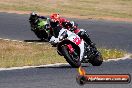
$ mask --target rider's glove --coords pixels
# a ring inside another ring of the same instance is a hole
[[[75,26],[75,22],[74,21],[70,21],[70,22],[73,28]]]
[[[72,33],[73,31],[77,29],[73,27],[69,29]]]
[[[59,41],[58,38],[53,37],[55,36],[52,36],[49,42],[51,45],[56,46]]]

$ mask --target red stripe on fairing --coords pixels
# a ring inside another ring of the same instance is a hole
[[[81,39],[78,37],[77,37],[72,41],[77,45],[79,45],[81,43]]]
[[[75,35],[76,34],[80,32],[80,29],[75,29],[77,30],[74,30]]]
[[[71,44],[68,44],[67,46],[70,51],[71,54],[72,52],[73,54],[74,50]]]

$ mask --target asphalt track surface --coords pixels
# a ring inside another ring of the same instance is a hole
[[[77,69],[73,68],[71,68],[68,64],[67,66],[55,67],[50,67],[34,68],[19,70],[4,71],[0,71],[0,88],[82,88],[80,87],[87,88],[96,88],[94,87],[101,88],[132,88],[132,82],[128,84],[87,84],[83,86],[81,86],[76,83]],[[118,22],[106,21],[100,20],[102,21],[90,20],[83,20],[73,19],[79,23],[79,27],[82,28],[87,29],[87,31],[92,39],[97,45],[99,47],[113,48],[122,49],[127,51],[131,53],[132,51],[132,23],[124,22]],[[30,31],[30,27],[28,21],[28,15],[20,15],[14,14],[0,13],[0,36],[1,38],[5,38],[21,40],[32,40],[30,41],[38,40],[34,34]],[[87,73],[106,74],[112,74],[110,73],[116,74],[120,73],[121,74],[128,74],[132,75],[132,68],[131,70],[132,64],[132,59],[128,58],[124,60],[115,61],[105,62],[100,66],[98,67],[94,67],[88,64],[85,68],[87,72]]]

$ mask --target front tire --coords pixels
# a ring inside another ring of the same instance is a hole
[[[68,50],[67,46],[63,45],[62,48],[62,53],[67,62],[72,66],[72,67],[77,68],[81,66],[81,62],[80,61],[76,61],[72,60],[77,58],[72,58]]]

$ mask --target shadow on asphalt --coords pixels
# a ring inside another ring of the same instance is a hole
[[[51,66],[53,67],[36,67],[39,68],[73,68],[70,66],[53,66],[55,67]]]
[[[28,42],[35,43],[45,43],[43,42],[47,43],[50,41],[47,40],[24,40],[24,42]],[[52,47],[56,47],[58,45],[52,45]]]
[[[132,66],[132,58],[126,58],[128,59],[123,59],[116,61],[102,62],[104,63],[100,66],[92,66],[90,63],[82,64],[82,67],[86,68],[89,67],[94,67],[95,70],[97,68],[98,70],[98,67],[104,68],[108,68],[106,67],[113,69],[120,68],[121,65],[123,67],[121,68],[128,67]],[[57,69],[62,68],[68,68],[75,69],[68,64],[65,65],[55,66],[39,67],[36,68],[55,68]],[[115,66],[114,68],[112,67]]]
[[[46,40],[24,40],[24,42],[49,42]]]

